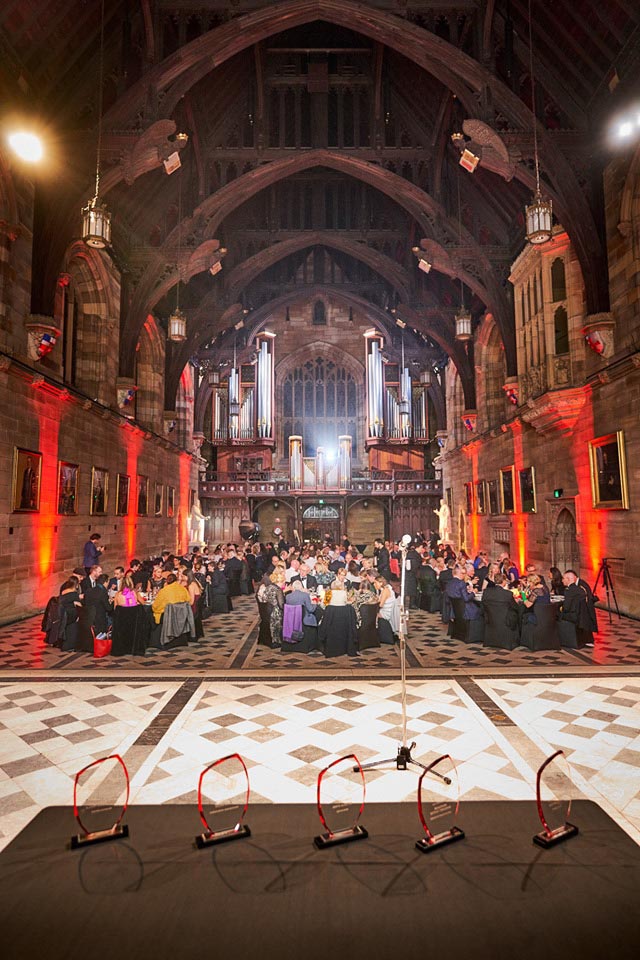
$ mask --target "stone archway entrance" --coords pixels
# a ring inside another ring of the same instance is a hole
[[[334,543],[340,542],[340,513],[336,507],[328,505],[317,506],[313,504],[304,510],[302,521],[302,539],[317,542],[323,542],[327,536]]]
[[[576,524],[574,516],[567,508],[563,508],[559,513],[556,523],[554,543],[554,564],[563,572],[568,568],[579,570],[579,552],[576,535]]]

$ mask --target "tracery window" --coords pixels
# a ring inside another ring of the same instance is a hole
[[[351,435],[356,443],[357,435],[357,393],[355,379],[351,373],[331,360],[318,357],[289,372],[283,382],[283,406],[284,450],[288,452],[288,443],[290,435],[299,435],[303,437],[305,456],[315,456],[317,446],[323,446],[327,452],[337,451],[339,435]]]

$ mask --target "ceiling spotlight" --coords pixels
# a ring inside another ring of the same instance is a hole
[[[633,125],[630,121],[626,121],[621,123],[619,127],[618,133],[621,138],[625,138],[631,135],[633,131]]]
[[[179,143],[183,144],[183,145],[187,143],[189,139],[189,135],[183,132],[179,132],[175,134],[174,140]]]
[[[30,132],[20,131],[10,135],[8,139],[10,146],[16,155],[26,162],[35,163],[41,160],[43,155],[43,150],[42,143],[38,137]]]
[[[428,274],[431,271],[432,265],[426,258],[420,257],[418,261],[418,265],[419,269]]]
[[[164,169],[167,174],[170,175],[181,167],[181,160],[178,151],[174,151],[169,157],[163,160]]]
[[[209,269],[210,274],[214,276],[222,270],[222,262],[219,260],[215,260],[212,264]]]
[[[406,322],[399,318],[396,318],[396,325],[402,329],[406,328]]]
[[[479,162],[480,158],[467,148],[465,148],[462,153],[460,158],[459,163],[464,169],[471,173],[474,172]]]
[[[451,135],[451,139],[455,146],[460,147],[465,141],[465,137],[463,133],[459,132],[455,132]]]

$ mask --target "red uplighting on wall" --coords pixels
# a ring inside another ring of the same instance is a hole
[[[180,553],[187,549],[189,543],[188,524],[189,500],[191,469],[191,458],[188,454],[182,453],[180,457],[180,487],[178,500],[179,504],[177,517],[176,534],[176,552]]]
[[[43,409],[38,415],[39,435],[39,448],[42,453],[40,487],[40,512],[33,516],[32,534],[33,538],[34,555],[37,559],[37,565],[40,580],[37,591],[38,602],[45,604],[51,592],[48,580],[53,571],[53,563],[56,552],[57,529],[58,443],[61,411],[65,408],[56,404],[47,397],[46,414]]]
[[[130,481],[128,512],[124,519],[125,529],[126,563],[136,555],[136,535],[138,495],[137,485],[138,461],[142,445],[143,436],[139,431],[132,429],[125,429],[123,433],[125,438],[124,442],[127,454],[127,471]]]
[[[602,556],[606,549],[608,518],[607,511],[596,510],[592,504],[588,440],[595,436],[592,394],[590,389],[586,387],[586,401],[580,413],[579,424],[576,424],[569,449],[576,477],[576,482],[579,495],[576,502],[579,506],[579,513],[576,517],[578,524],[578,537],[582,544],[581,556],[586,560],[591,574],[595,578],[599,569]]]
[[[515,510],[513,518],[515,533],[515,548],[518,561],[519,571],[524,572],[527,552],[527,537],[525,516],[522,512],[522,506],[520,492],[519,473],[525,466],[524,462],[522,432],[522,424],[518,421],[513,421],[511,425],[513,440],[514,468],[514,500]]]

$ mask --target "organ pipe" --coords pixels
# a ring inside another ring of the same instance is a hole
[[[383,363],[381,351],[383,343],[382,338],[367,335],[367,354],[366,358],[367,386],[368,437],[372,439],[381,439],[384,434],[384,394]]]
[[[352,439],[350,435],[343,435],[338,438],[339,446],[339,488],[343,490],[348,490],[351,486],[351,457]]]
[[[290,436],[289,441],[290,484],[290,489],[302,489],[303,483],[302,436]]]
[[[257,435],[259,439],[273,439],[274,369],[273,334],[265,332],[257,338],[258,355],[257,364],[257,399],[256,403],[257,417]]]

